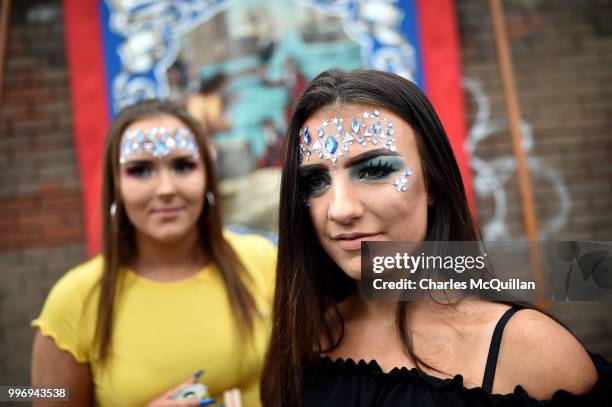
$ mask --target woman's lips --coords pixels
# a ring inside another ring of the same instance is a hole
[[[180,212],[184,209],[180,207],[177,207],[173,208],[162,208],[156,209],[152,211],[152,214],[164,218],[172,218],[178,216],[179,212]]]
[[[358,234],[356,235],[345,235],[335,238],[341,248],[345,250],[352,251],[360,250],[362,241],[367,241],[376,240],[377,234]]]

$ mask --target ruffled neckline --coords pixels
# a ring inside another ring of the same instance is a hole
[[[384,372],[376,360],[365,361],[363,358],[357,361],[351,358],[341,358],[333,359],[328,356],[321,356],[320,359],[321,368],[346,373],[356,373],[378,377],[383,377],[390,380],[399,381],[408,381],[424,383],[431,387],[439,390],[458,389],[464,392],[482,392],[488,394],[481,386],[469,388],[465,387],[463,375],[458,374],[451,378],[442,378],[430,375],[423,371],[416,368],[400,367],[395,367],[388,372]],[[527,394],[523,387],[519,385],[515,389],[514,393],[522,393]]]
[[[451,378],[442,378],[430,375],[416,368],[396,367],[388,372],[384,372],[376,360],[366,361],[362,359],[356,361],[351,358],[341,358],[333,359],[328,356],[320,356],[319,361],[319,368],[331,372],[357,374],[396,381],[400,381],[408,383],[421,383],[431,388],[439,390],[453,390],[465,395],[468,399],[474,397],[478,398],[487,397],[494,401],[501,401],[510,398],[516,401],[534,402],[538,401],[530,396],[521,385],[517,385],[512,393],[504,394],[490,394],[481,386],[469,388],[465,387],[462,374],[458,374]],[[565,390],[557,390],[548,401],[579,400],[592,397],[612,398],[612,364],[608,363],[603,357],[589,352],[598,374],[598,380],[590,392],[581,396],[577,396]]]

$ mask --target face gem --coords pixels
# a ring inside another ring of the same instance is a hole
[[[377,121],[373,126],[374,133],[378,133],[380,130],[382,126],[382,123],[379,121]]]
[[[331,153],[329,154],[334,154],[336,151],[338,144],[337,140],[332,136],[329,136],[326,140],[325,145],[326,149]]]
[[[120,146],[120,163],[125,163],[131,155],[141,152],[145,152],[157,158],[162,158],[170,154],[177,149],[187,150],[195,158],[199,157],[198,149],[193,135],[189,129],[183,128],[176,130],[175,134],[182,132],[184,136],[178,144],[175,138],[171,137],[172,131],[164,128],[153,128],[151,129],[137,129],[124,132]]]
[[[345,143],[349,142],[354,140],[354,137],[352,136],[347,132],[346,132],[343,139],[341,140]]]
[[[158,140],[155,145],[155,153],[159,155],[159,156],[163,155],[164,152],[166,148],[165,144],[162,140]]]
[[[376,145],[381,144],[387,149],[391,151],[396,151],[394,144],[395,139],[391,137],[393,135],[392,124],[388,119],[382,118],[380,111],[376,110],[372,113],[364,112],[363,115],[364,120],[357,118],[352,119],[350,125],[351,132],[345,131],[342,124],[343,118],[334,117],[329,120],[323,120],[317,133],[318,139],[310,146],[311,141],[310,137],[306,137],[308,129],[304,128],[300,130],[300,134],[304,134],[304,143],[300,146],[302,150],[300,157],[308,157],[312,154],[317,154],[319,158],[331,160],[335,168],[336,160],[345,153],[350,151],[350,145],[359,144],[364,147],[369,143]],[[326,135],[323,127],[327,126],[331,122],[333,126],[332,130]],[[338,146],[342,142],[341,151],[338,153]],[[368,122],[371,118],[373,122]],[[383,131],[383,127],[387,129]]]
[[[308,145],[309,145],[311,141],[311,137],[308,128],[306,128],[304,132],[304,142]]]

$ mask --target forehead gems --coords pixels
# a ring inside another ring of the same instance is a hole
[[[162,158],[167,156],[176,150],[182,150],[191,154],[194,159],[199,158],[199,151],[193,134],[189,129],[185,128],[169,129],[161,127],[162,128],[135,129],[124,132],[120,146],[120,163],[125,163],[129,157],[136,153],[145,152],[154,157],[158,158]]]
[[[300,143],[298,152],[300,162],[309,160],[312,155],[331,161],[335,170],[338,158],[349,152],[352,147],[358,145],[364,146],[368,143],[381,146],[392,151],[396,151],[393,124],[390,120],[383,118],[377,109],[373,113],[365,112],[358,118],[353,118],[349,124],[343,123],[343,119],[335,117],[330,120],[323,120],[314,135],[308,126],[299,130]]]

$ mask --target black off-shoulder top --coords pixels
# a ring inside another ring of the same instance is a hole
[[[537,400],[529,396],[521,386],[517,386],[513,393],[504,395],[492,394],[493,382],[501,338],[506,322],[519,309],[511,308],[502,317],[495,328],[490,347],[482,386],[468,389],[463,384],[462,376],[458,375],[451,379],[443,379],[429,375],[415,368],[395,368],[386,374],[375,361],[366,362],[362,360],[342,359],[333,360],[328,357],[323,357],[315,364],[305,368],[303,400],[304,407],[344,407],[449,406],[504,406],[573,406],[584,407],[591,406],[612,407],[612,365],[598,355],[590,354],[599,376],[597,383],[588,394],[577,396],[563,390],[557,391],[550,400]]]

